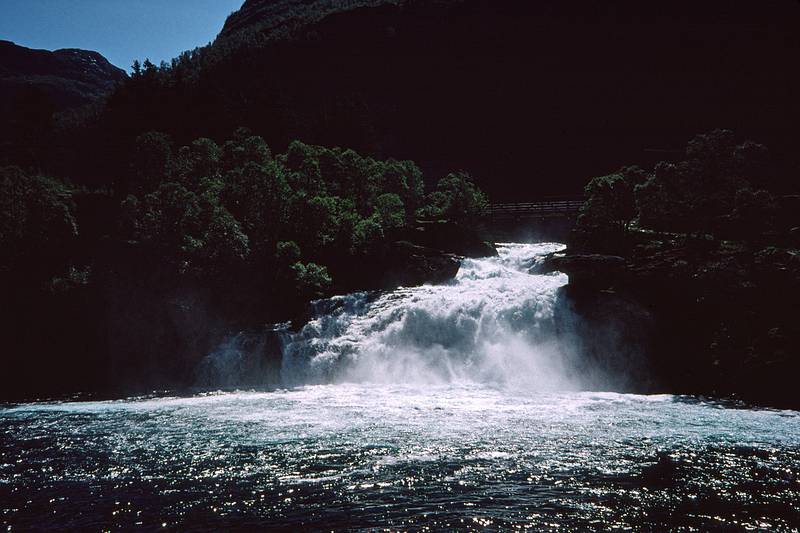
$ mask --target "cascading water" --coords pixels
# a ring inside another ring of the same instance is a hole
[[[563,274],[533,275],[528,272],[546,254],[564,248],[558,244],[500,244],[498,257],[464,260],[455,280],[445,285],[402,288],[376,296],[363,292],[317,302],[313,319],[297,334],[290,336],[284,348],[281,376],[285,386],[343,382],[362,382],[419,384],[426,383],[476,382],[504,386],[516,386],[536,390],[571,389],[578,386],[563,355],[553,343],[552,320],[556,290],[568,280]]]
[[[101,402],[55,402],[0,406],[0,527],[9,531],[130,529],[159,530],[489,530],[795,530],[800,522],[800,412],[759,409],[671,395],[648,396],[584,391],[587,372],[554,341],[553,306],[557,289],[567,281],[563,274],[531,275],[527,271],[558,245],[500,245],[498,258],[465,261],[455,280],[447,285],[406,288],[379,294],[355,294],[316,302],[316,315],[299,333],[240,334],[228,340],[199,366],[198,377],[206,387],[256,387],[270,390],[208,393],[185,397],[156,396]],[[283,359],[263,357],[283,350]]]

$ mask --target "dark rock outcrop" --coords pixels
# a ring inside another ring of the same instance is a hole
[[[650,234],[648,239],[640,239],[625,257],[565,253],[548,258],[545,268],[568,273],[571,282],[560,293],[559,306],[565,333],[580,339],[582,350],[592,358],[613,359],[623,352],[623,360],[636,360],[628,374],[635,377],[634,389],[650,392],[655,391],[733,396],[778,406],[800,407],[800,398],[796,393],[796,379],[800,372],[800,323],[800,249],[682,235]],[[614,370],[624,373],[627,363],[613,363]]]
[[[380,246],[356,263],[349,262],[346,268],[335,272],[334,276],[338,281],[340,290],[348,292],[358,290],[392,289],[402,286],[415,286],[429,283],[433,284],[447,282],[456,275],[460,267],[460,260],[456,255],[431,248],[417,245],[407,241],[396,241]]]
[[[407,230],[402,234],[402,238],[415,244],[470,258],[493,257],[498,255],[496,248],[492,243],[482,239],[478,231],[449,221],[420,221],[414,227]]]
[[[612,284],[624,274],[625,266],[625,259],[618,256],[595,254],[574,254],[554,253],[547,257],[544,262],[536,267],[538,273],[545,273],[557,271],[569,273],[572,285],[599,288]]]
[[[421,285],[427,283],[444,283],[456,276],[460,266],[460,262],[457,257],[434,249],[416,245],[405,241],[399,241],[391,245],[390,252],[386,258],[388,262],[382,275],[384,287]]]

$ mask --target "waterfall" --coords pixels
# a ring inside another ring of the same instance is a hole
[[[554,341],[553,310],[557,289],[567,283],[567,277],[559,273],[540,275],[530,273],[531,268],[547,254],[564,248],[559,244],[500,244],[498,257],[464,260],[456,277],[448,284],[403,288],[383,293],[356,293],[315,302],[312,320],[300,331],[285,337],[280,379],[285,386],[350,382],[405,384],[430,384],[468,382],[540,390],[575,388],[577,384],[570,374],[571,366]]]

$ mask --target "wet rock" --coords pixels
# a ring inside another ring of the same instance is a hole
[[[493,244],[482,239],[477,230],[447,221],[422,221],[417,223],[413,229],[407,230],[401,235],[399,240],[405,240],[417,245],[434,249],[470,258],[494,257],[498,255],[497,251]]]
[[[416,245],[406,241],[400,241],[392,244],[387,257],[388,262],[381,276],[381,282],[382,288],[393,288],[399,286],[414,286],[429,283],[433,284],[446,282],[455,277],[460,267],[460,261],[455,255],[431,248]]]
[[[800,251],[779,244],[765,247],[761,244],[677,234],[652,234],[651,238],[637,243],[625,257],[591,254],[560,253],[547,258],[543,270],[557,270],[570,275],[569,285],[562,292],[562,308],[570,312],[564,316],[576,323],[574,334],[581,341],[584,354],[596,358],[616,352],[625,354],[634,344],[653,379],[653,390],[665,392],[733,396],[760,403],[795,408],[799,405],[793,381],[800,371],[800,359],[794,356],[800,337],[800,328],[796,320],[800,298]],[[611,369],[624,367],[627,362],[620,364],[610,361]]]
[[[572,284],[585,287],[597,288],[613,286],[616,281],[623,275],[626,267],[626,262],[624,258],[618,256],[597,254],[573,254],[558,253],[548,256],[542,264],[535,267],[538,273],[547,273],[557,271],[562,272],[568,275]]]

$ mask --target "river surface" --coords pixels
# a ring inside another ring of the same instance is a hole
[[[797,530],[800,526],[800,414],[695,398],[665,395],[645,396],[596,391],[599,381],[552,340],[552,311],[556,290],[567,281],[563,274],[531,275],[527,270],[557,245],[507,245],[495,259],[466,260],[453,283],[374,294],[355,294],[318,302],[316,316],[302,331],[285,337],[277,375],[263,376],[265,383],[279,382],[277,389],[209,392],[186,397],[155,396],[96,402],[53,402],[0,406],[0,524],[9,531],[138,529],[143,530],[558,530]],[[249,355],[235,342],[227,342],[201,365],[206,383],[211,368],[227,387],[242,369],[267,368],[242,363]]]

